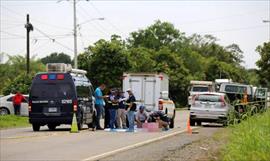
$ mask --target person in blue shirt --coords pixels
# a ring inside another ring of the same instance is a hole
[[[95,120],[96,125],[95,125],[97,130],[103,130],[103,129],[100,125],[100,120],[102,112],[102,111],[104,108],[104,98],[108,97],[106,96],[107,95],[103,96],[102,92],[106,87],[106,85],[105,84],[101,84],[98,88],[97,87],[94,94],[95,96],[95,107],[97,112],[96,121]]]

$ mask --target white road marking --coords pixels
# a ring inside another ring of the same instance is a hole
[[[162,136],[152,139],[151,139],[141,142],[131,145],[127,146],[111,151],[100,154],[86,158],[80,161],[89,161],[96,160],[107,157],[114,154],[118,154],[117,153],[125,151],[138,147],[155,142],[166,138],[171,137],[185,132],[187,131],[186,129],[184,130],[178,131],[171,133],[167,135]],[[198,127],[193,127],[192,130],[200,128]]]

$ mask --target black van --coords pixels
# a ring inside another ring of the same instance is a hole
[[[80,74],[77,72],[83,70],[77,70],[76,69],[77,73],[67,72],[52,72],[40,73],[35,76],[32,82],[29,97],[29,121],[32,125],[34,131],[39,131],[41,125],[42,126],[47,125],[50,130],[54,130],[58,126],[62,124],[72,124],[72,118],[74,113],[76,113],[78,126],[79,130],[83,128],[83,124],[87,124],[89,128],[93,126],[94,120],[96,113],[94,106],[94,102],[93,89],[92,85],[84,74]]]

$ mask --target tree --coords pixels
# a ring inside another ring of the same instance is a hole
[[[257,47],[256,50],[260,55],[261,58],[256,62],[256,64],[259,68],[258,72],[260,79],[260,84],[264,86],[266,86],[270,88],[270,42],[265,42],[264,44]]]
[[[184,38],[184,33],[182,33],[177,29],[173,26],[173,24],[166,22],[161,22],[160,20],[156,20],[154,24],[142,30],[143,29],[131,33],[129,38],[127,39],[128,43],[128,47],[129,46],[134,48],[143,47],[150,49],[158,50],[164,46],[168,47],[171,49],[175,48],[175,44],[176,45],[178,41],[182,41],[182,38]]]
[[[88,76],[92,82],[96,87],[100,83],[106,83],[110,87],[120,87],[122,79],[123,72],[130,71],[130,63],[127,52],[124,46],[124,41],[122,41],[118,35],[112,35],[110,42],[102,39],[96,42],[93,46],[89,46],[87,50],[78,56],[79,67],[88,71]]]
[[[27,85],[27,88],[29,87],[29,84],[22,84],[15,81],[17,81],[17,77],[20,77],[20,79],[23,83],[24,76],[26,80],[27,78],[25,74],[26,72],[26,58],[20,55],[13,56],[7,55],[8,56],[8,60],[6,63],[2,64],[0,64],[0,76],[1,74],[0,81],[2,83],[0,87],[0,93],[5,93],[5,94],[13,91],[13,89],[16,90],[21,89],[25,89],[26,87],[23,87],[19,88],[19,86],[22,86]],[[44,64],[41,63],[40,60],[36,60],[33,56],[30,60],[30,75],[28,75],[32,78],[37,72],[40,72],[45,71],[45,67]],[[17,86],[16,87],[16,88],[13,87]]]
[[[41,61],[43,64],[52,63],[62,63],[71,64],[72,62],[70,56],[64,53],[59,53],[56,52],[52,53],[48,56],[45,57],[41,59]]]

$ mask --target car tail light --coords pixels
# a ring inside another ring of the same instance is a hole
[[[226,106],[224,98],[224,96],[221,96],[220,100],[221,98],[221,107],[225,107]]]
[[[159,110],[163,110],[163,101],[160,100],[158,105],[159,109]]]
[[[64,74],[58,74],[57,76],[57,80],[63,80],[64,78]]]
[[[32,108],[32,101],[29,101],[28,106],[28,111],[31,112]]]
[[[79,101],[75,100],[73,102],[73,110],[75,113],[78,109],[78,102]]]
[[[47,80],[48,79],[48,75],[44,74],[42,75],[41,76],[42,81],[43,80]]]

